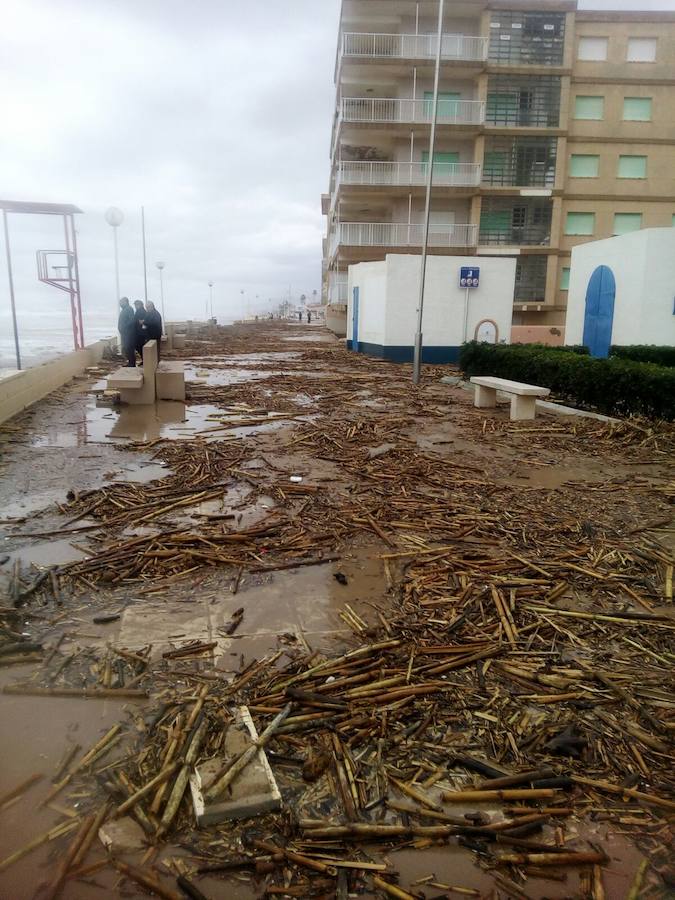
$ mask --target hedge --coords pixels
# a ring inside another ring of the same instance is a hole
[[[550,388],[554,396],[561,401],[584,408],[594,409],[609,415],[639,415],[669,420],[675,420],[675,370],[651,364],[615,358],[597,359],[576,353],[565,353],[556,348],[527,345],[495,345],[473,342],[464,345],[460,353],[459,366],[466,375],[491,375]]]
[[[613,345],[610,349],[610,356],[645,363],[651,363],[662,366],[669,367],[675,367],[675,346],[669,346],[646,345],[616,346]]]

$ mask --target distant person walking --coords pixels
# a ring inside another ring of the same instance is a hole
[[[157,358],[160,359],[161,341],[163,327],[161,315],[152,301],[148,301],[145,322],[147,336],[146,340],[155,340],[157,347]]]
[[[301,310],[299,311],[298,312],[298,318],[299,322],[302,322],[302,319],[303,315]]]
[[[307,310],[307,323],[310,324],[311,322],[311,314],[310,310]]]
[[[136,337],[135,344],[136,351],[140,354],[142,363],[142,349],[147,340],[147,331],[145,321],[147,314],[143,302],[139,300],[134,302],[135,310],[134,314],[135,318]]]
[[[127,358],[127,367],[136,367],[135,355],[136,343],[136,321],[134,312],[130,305],[127,297],[120,298],[120,311],[118,319],[118,330],[120,334],[122,355]]]

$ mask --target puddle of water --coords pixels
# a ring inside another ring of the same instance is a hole
[[[31,446],[41,448],[65,448],[78,447],[95,442],[140,441],[151,441],[159,438],[188,439],[194,438],[196,433],[209,426],[209,416],[220,412],[218,407],[207,404],[190,405],[173,401],[159,401],[152,406],[126,405],[114,410],[96,407],[91,400],[81,412],[79,420],[47,426],[42,433],[32,437]]]
[[[126,718],[123,704],[114,701],[78,700],[67,698],[46,698],[0,694],[0,720],[12,725],[3,729],[3,762],[0,768],[0,795],[10,790],[34,774],[42,774],[46,777],[28,791],[21,800],[3,808],[0,832],[0,859],[4,858],[65,819],[54,810],[39,805],[52,786],[51,779],[66,751],[76,744],[81,744],[83,754],[114,724]],[[54,876],[59,855],[73,838],[71,834],[34,850],[0,874],[0,896],[14,900],[32,900],[39,884]],[[64,894],[73,900],[91,900],[92,886],[70,880]],[[0,685],[27,678],[27,667],[0,672]],[[99,892],[103,896],[114,896],[113,886],[116,880],[114,873],[97,873],[96,880],[109,887]],[[79,801],[69,799],[69,791],[65,790],[56,799],[56,804],[76,810]],[[113,750],[110,755],[101,759],[100,766],[120,755]],[[98,857],[98,848],[94,846],[90,859]]]
[[[32,564],[39,568],[44,568],[68,563],[87,558],[88,554],[72,545],[68,539],[58,539],[36,543],[6,552],[10,558],[5,567],[11,566],[11,561],[17,558],[21,560],[24,567]]]
[[[172,470],[167,466],[160,463],[141,463],[124,466],[120,471],[115,473],[111,481],[145,483],[164,478],[173,473]]]

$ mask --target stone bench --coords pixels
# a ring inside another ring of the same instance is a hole
[[[478,408],[495,408],[498,391],[511,395],[511,405],[510,416],[511,420],[523,420],[534,419],[536,414],[536,399],[548,397],[551,391],[546,388],[508,380],[496,377],[476,376],[469,379],[475,387],[474,406]]]
[[[179,361],[164,360],[159,363],[155,372],[156,392],[157,399],[164,400],[185,401],[185,386],[184,363]]]
[[[155,376],[158,362],[157,357],[157,344],[155,340],[150,340],[143,347],[143,364],[141,368],[135,367],[123,367],[112,372],[107,379],[107,390],[119,390],[121,402],[136,405],[154,404],[156,395],[155,384]]]

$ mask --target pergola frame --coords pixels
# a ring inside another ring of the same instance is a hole
[[[59,204],[39,202],[10,201],[0,200],[3,219],[8,276],[17,368],[21,370],[21,356],[16,311],[15,294],[11,254],[8,217],[9,213],[40,215],[57,215],[63,218],[65,250],[55,251],[37,251],[38,279],[45,284],[49,284],[67,292],[70,298],[71,315],[75,350],[83,349],[84,342],[76,232],[74,222],[74,215],[82,213],[81,209],[71,204]],[[49,278],[48,263],[49,256],[54,254],[65,255],[67,264],[64,268],[68,271],[66,277],[54,276]]]

